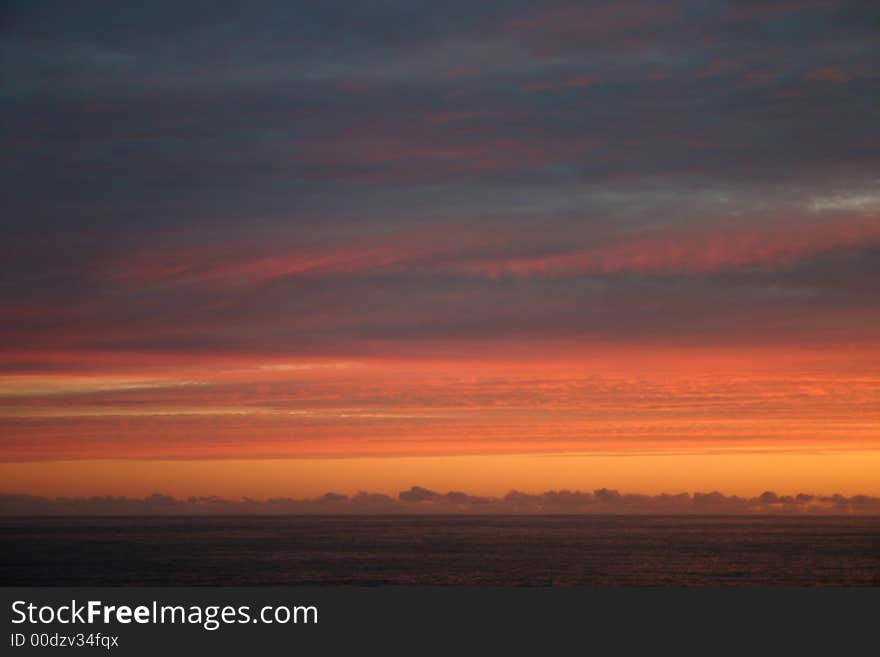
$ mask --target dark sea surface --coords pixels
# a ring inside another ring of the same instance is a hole
[[[880,586],[880,517],[725,517],[565,516],[291,517],[246,517],[0,518],[0,585],[426,585],[629,586],[633,585],[714,586]]]

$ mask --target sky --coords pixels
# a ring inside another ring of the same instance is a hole
[[[639,495],[719,490],[726,495],[880,495],[880,6],[871,1],[661,2],[152,2],[9,0],[0,9],[0,223],[0,493],[38,496],[189,496],[318,498],[325,493],[399,495],[413,487],[500,498],[508,492],[617,489]]]

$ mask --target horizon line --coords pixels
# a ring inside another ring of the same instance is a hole
[[[328,492],[312,498],[274,497],[263,498],[206,496],[175,497],[156,492],[141,498],[123,496],[53,497],[16,493],[0,493],[0,517],[47,516],[106,516],[329,515],[716,515],[880,515],[880,498],[866,495],[816,494],[779,495],[769,490],[757,496],[726,495],[718,491],[648,494],[622,493],[615,489],[601,488],[590,491],[561,489],[535,494],[512,490],[503,496],[477,496],[458,491],[438,492],[419,486],[413,486],[395,496],[363,491],[350,495]]]

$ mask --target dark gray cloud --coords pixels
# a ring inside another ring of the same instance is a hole
[[[383,494],[360,492],[350,497],[332,493],[309,499],[280,498],[231,500],[215,497],[193,497],[182,499],[156,494],[141,499],[121,497],[57,498],[9,494],[0,494],[0,516],[71,515],[121,515],[348,514],[717,514],[722,515],[777,514],[880,514],[880,498],[866,496],[814,495],[781,496],[769,491],[755,497],[728,496],[718,492],[647,495],[626,494],[604,488],[591,492],[561,490],[535,494],[512,491],[502,498],[474,496],[460,492],[440,493],[414,485],[410,490],[401,491],[396,499]]]
[[[552,181],[681,173],[708,175],[725,182],[771,177],[780,180],[811,169],[875,166],[878,146],[872,111],[879,97],[875,69],[877,9],[870,3],[794,6],[774,3],[746,10],[723,3],[516,3],[444,3],[443,12],[415,3],[375,3],[356,9],[348,4],[261,2],[245,11],[234,3],[160,3],[146,11],[111,3],[88,3],[74,9],[64,2],[7,2],[2,26],[4,135],[10,157],[5,172],[17,183],[13,208],[40,210],[29,221],[62,228],[61,211],[73,225],[111,227],[121,220],[137,228],[200,221],[213,224],[231,208],[251,216],[279,209],[321,208],[328,194],[369,194],[358,181],[385,188],[453,179],[515,184],[517,176]],[[594,82],[572,87],[576,79]]]

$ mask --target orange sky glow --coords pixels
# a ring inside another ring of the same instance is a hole
[[[314,496],[330,491],[348,494],[364,490],[393,494],[414,484],[497,496],[511,489],[528,490],[616,488],[641,493],[721,490],[727,493],[755,495],[769,488],[781,493],[880,494],[880,375],[869,362],[853,363],[853,353],[663,349],[597,347],[592,351],[546,345],[530,354],[476,358],[469,354],[432,360],[396,359],[349,360],[222,358],[180,362],[102,363],[102,372],[0,377],[0,437],[6,446],[0,470],[4,492],[75,496],[102,494],[139,496],[158,491],[176,495],[267,496]]]

